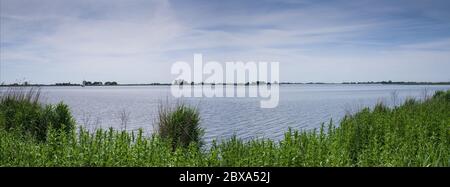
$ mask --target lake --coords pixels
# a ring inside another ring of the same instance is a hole
[[[215,139],[229,138],[234,135],[242,139],[259,138],[268,138],[279,140],[289,127],[296,129],[311,129],[319,127],[324,122],[329,122],[332,118],[336,123],[347,113],[353,113],[364,107],[372,107],[378,102],[382,102],[390,106],[398,104],[410,97],[421,99],[437,90],[445,90],[450,89],[450,85],[378,85],[374,84],[366,85],[320,84],[303,84],[301,85],[280,85],[279,92],[279,105],[275,108],[260,108],[259,102],[262,98],[182,98],[184,102],[199,108],[201,117],[201,124],[205,129],[204,141],[208,143]],[[100,86],[98,87],[41,87],[43,101],[49,103],[57,103],[61,101],[69,105],[78,124],[82,125],[89,129],[104,128],[112,127],[118,129],[125,129],[124,120],[126,124],[126,130],[130,131],[142,128],[149,134],[153,131],[159,104],[167,102],[173,103],[180,101],[171,95],[170,86]],[[201,89],[200,85],[193,89]]]

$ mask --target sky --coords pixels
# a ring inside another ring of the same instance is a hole
[[[177,76],[170,73],[171,65],[178,61],[193,62],[193,53],[202,53],[204,61],[226,62],[231,61],[280,62],[280,82],[336,82],[359,81],[450,81],[450,0],[348,0],[342,1],[304,0],[101,0],[0,0],[0,83],[29,82],[42,84],[61,82],[80,83],[84,80],[99,81],[115,81],[122,83],[170,82]]]

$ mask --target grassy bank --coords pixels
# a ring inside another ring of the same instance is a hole
[[[233,138],[224,142],[214,143],[209,149],[199,149],[195,143],[185,146],[179,146],[174,149],[174,143],[157,135],[145,138],[142,131],[135,133],[128,133],[111,129],[89,132],[83,129],[69,131],[56,125],[50,125],[46,132],[45,141],[40,140],[31,133],[8,129],[14,121],[9,120],[3,109],[0,113],[0,166],[446,166],[450,166],[450,91],[446,92],[438,92],[431,98],[425,101],[407,100],[403,105],[393,108],[389,108],[380,104],[372,109],[366,108],[355,114],[345,117],[337,127],[331,122],[320,129],[313,131],[287,131],[282,141],[263,140],[243,141],[237,138]],[[27,121],[22,122],[25,126]]]

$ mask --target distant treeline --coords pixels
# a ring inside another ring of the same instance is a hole
[[[76,83],[69,83],[71,82],[64,83],[44,84],[34,84],[26,82],[20,83],[12,83],[10,84],[0,83],[0,87],[11,87],[34,86],[143,86],[162,85],[172,85],[168,83],[150,83],[138,84],[140,83],[134,84],[119,84],[115,81],[110,81],[112,82],[106,81],[108,82],[93,81],[95,82],[89,81],[84,81],[80,84]]]
[[[15,83],[9,84],[1,83],[0,86],[1,87],[3,86],[4,87],[25,86],[81,86],[81,84],[73,83],[67,82],[69,83],[63,83],[47,84],[34,84],[26,82],[22,83]]]
[[[280,84],[384,84],[403,85],[450,85],[450,82],[416,82],[408,81],[410,82],[400,81],[394,81],[388,80],[390,81],[376,81],[358,82],[348,82],[336,83],[318,82],[304,82],[306,83],[298,82],[280,82]]]
[[[265,82],[261,81],[241,83],[206,83],[202,82],[198,83],[182,81],[176,81],[173,83],[146,83],[124,84],[120,84],[115,81],[99,82],[101,81],[83,81],[81,84],[68,82],[66,83],[44,84],[32,84],[27,82],[19,83],[14,83],[10,84],[0,83],[0,87],[21,86],[159,86],[157,85],[165,86],[174,84],[177,85],[253,85],[268,84],[272,84],[269,82]],[[392,81],[378,81],[356,82],[329,83],[323,82],[282,82],[278,83],[274,82],[273,84],[281,84],[279,85],[286,84],[381,84],[385,85],[389,84],[396,85],[450,85],[450,82],[416,82]]]
[[[181,79],[177,80],[176,80],[171,84],[178,85],[261,85],[265,84],[269,85],[272,84],[272,83],[271,82],[259,81],[248,82],[232,83],[224,83],[206,82],[192,82],[194,81],[189,82]],[[276,80],[273,84],[277,84],[279,83]]]
[[[107,86],[111,86],[118,85],[118,83],[114,81],[110,82],[109,81],[104,83],[102,82],[95,82],[87,81],[83,81],[82,84],[84,86],[104,86],[102,85]]]

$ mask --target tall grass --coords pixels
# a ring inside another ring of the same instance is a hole
[[[174,107],[168,104],[160,104],[159,109],[159,120],[157,123],[158,127],[157,131],[159,136],[164,139],[170,141],[174,151],[179,145],[185,148],[192,144],[196,144],[198,147],[202,145],[202,137],[204,132],[200,125],[200,116],[198,110],[181,103],[177,103]]]
[[[198,149],[193,143],[186,146],[177,146],[174,151],[172,141],[156,134],[149,137],[143,136],[142,130],[136,133],[129,133],[112,129],[89,132],[81,128],[77,134],[74,129],[69,133],[61,133],[62,129],[49,128],[47,132],[46,141],[38,141],[33,138],[24,138],[4,129],[0,129],[0,166],[7,166],[424,166],[450,166],[450,91],[445,92],[438,92],[432,97],[424,101],[409,100],[400,106],[389,108],[381,104],[372,109],[366,108],[357,113],[345,117],[337,128],[331,121],[318,129],[310,131],[300,131],[288,130],[281,141],[265,140],[257,140],[245,141],[235,137],[222,142],[214,142],[208,149]],[[0,120],[5,120],[3,115]]]
[[[40,90],[33,88],[29,89],[19,88],[11,88],[0,93],[0,128],[9,131],[18,131],[23,134],[35,137],[39,140],[45,140],[49,128],[60,129],[66,132],[70,132],[75,127],[75,123],[67,105],[61,103],[54,105],[49,104],[45,105],[40,102]]]

